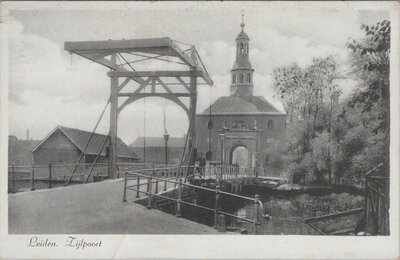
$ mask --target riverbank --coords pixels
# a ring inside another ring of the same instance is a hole
[[[123,188],[123,179],[118,179],[82,185],[78,185],[13,194],[9,194],[9,219],[9,234],[71,234],[75,233],[84,234],[217,234],[216,229],[203,225],[156,210],[149,210],[142,206],[132,203],[122,202]],[[128,201],[133,200],[134,193],[129,193]]]

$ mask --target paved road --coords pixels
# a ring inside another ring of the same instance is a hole
[[[149,210],[141,206],[132,203],[122,202],[123,186],[123,181],[120,179],[88,184],[64,187],[13,194],[9,194],[9,234],[70,234],[74,233],[85,234],[213,234],[218,232],[210,227],[202,225],[155,210]],[[127,200],[134,200],[134,192],[129,192]]]

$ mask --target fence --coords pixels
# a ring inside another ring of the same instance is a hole
[[[376,167],[370,171],[365,175],[365,201],[366,231],[374,235],[389,235],[389,177],[384,175],[383,166],[383,162]]]
[[[80,184],[100,181],[108,178],[108,163],[96,163],[95,165],[86,163],[87,164],[59,164],[37,165],[30,165],[18,166],[14,164],[8,167],[8,193],[14,193],[22,191],[42,189],[65,186],[71,177],[70,184]],[[146,169],[156,168],[161,165],[146,163],[117,163],[118,168],[127,168],[131,170]]]
[[[264,217],[263,213],[264,211],[263,204],[259,199],[258,195],[252,198],[226,192],[220,190],[219,185],[214,189],[204,187],[191,184],[183,181],[183,178],[175,179],[176,175],[171,173],[177,172],[179,178],[184,176],[182,169],[181,171],[177,168],[167,168],[163,169],[141,170],[134,172],[126,170],[124,183],[123,202],[127,201],[127,191],[134,191],[136,199],[140,198],[140,194],[145,194],[147,201],[147,208],[151,210],[154,197],[164,199],[175,203],[175,214],[177,217],[181,217],[181,206],[186,205],[211,212],[214,216],[214,228],[218,228],[219,231],[225,231],[225,217],[229,217],[250,223],[253,227],[253,234],[256,234],[257,226],[260,222],[258,217],[260,213]],[[220,204],[221,196],[227,196],[233,198],[246,200],[252,202],[254,206],[252,218],[242,217],[222,210]],[[215,202],[213,207],[210,207],[187,201],[182,197],[183,192],[188,188],[211,193],[215,195]],[[174,187],[174,196],[170,197],[165,193],[167,189],[168,184]],[[146,186],[145,190],[141,189],[141,186]],[[160,189],[160,184],[162,185],[163,189]]]

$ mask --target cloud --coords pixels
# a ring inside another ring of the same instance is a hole
[[[147,10],[129,10],[109,12],[43,12],[19,13],[18,20],[8,15],[5,21],[9,27],[10,89],[10,133],[23,137],[28,127],[33,138],[42,138],[58,124],[74,127],[91,131],[104,106],[109,94],[110,82],[106,75],[107,69],[80,57],[70,55],[63,50],[62,43],[67,40],[91,40],[169,36],[178,40],[194,43],[214,82],[210,95],[210,87],[203,85],[198,86],[198,113],[200,113],[219,97],[229,95],[230,73],[235,57],[235,36],[240,31],[238,19],[227,14],[226,9],[218,9],[212,10],[186,10],[182,15],[180,10],[163,11]],[[348,51],[343,47],[349,37],[358,37],[360,32],[357,13],[301,9],[300,11],[286,10],[269,11],[267,16],[264,9],[253,3],[246,11],[246,31],[250,38],[250,59],[255,70],[254,75],[255,94],[264,96],[278,108],[282,110],[282,105],[274,93],[272,72],[274,68],[291,64],[295,62],[300,66],[304,67],[310,64],[313,58],[334,55],[341,69],[346,70]],[[119,134],[125,140],[130,143],[138,136],[143,134],[143,101],[138,101],[127,107],[120,115]],[[161,136],[163,132],[163,114],[165,102],[161,99],[150,99],[146,100],[146,136]],[[166,105],[167,119],[175,123],[167,123],[168,131],[175,136],[180,136],[187,130],[188,122],[186,114],[175,104],[168,101]],[[99,127],[99,132],[108,133],[108,110]],[[346,90],[352,89],[354,82],[346,81],[341,83]],[[155,63],[146,63],[147,68],[155,68]],[[172,65],[167,66],[171,69],[176,68]],[[132,27],[125,26],[132,23]]]

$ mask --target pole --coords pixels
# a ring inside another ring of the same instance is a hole
[[[140,187],[140,177],[138,174],[137,179],[137,185],[136,198],[140,198],[140,191],[139,193]]]
[[[176,213],[176,217],[181,217],[181,206],[182,190],[182,179],[179,179],[178,190],[177,208]]]
[[[31,186],[32,184],[31,190],[34,191],[35,189],[34,174],[34,165],[32,165],[31,174]]]
[[[219,195],[220,188],[218,184],[216,185],[215,194],[215,200],[214,217],[214,224],[213,226],[216,230],[218,227],[218,214],[220,198],[220,193]]]
[[[254,202],[253,213],[254,229],[254,235],[258,234],[257,233],[257,225],[259,224],[258,219],[258,212],[259,200],[259,196],[257,193],[255,196]]]
[[[49,189],[52,188],[52,166],[51,162],[48,166],[49,172],[49,186],[48,187]]]
[[[150,177],[152,176],[148,177],[148,196],[147,205],[147,209],[151,209],[152,207],[152,177]]]
[[[118,105],[118,77],[114,76],[111,76],[110,99],[110,139],[109,162],[109,166],[108,173],[109,179],[117,178],[117,170],[116,166],[117,154],[117,129],[118,121],[117,117],[118,117],[117,113]],[[115,65],[116,63],[116,55],[115,53],[111,55],[111,63]]]
[[[126,170],[124,178],[124,189],[123,198],[123,202],[126,202],[127,201],[126,196],[127,182],[128,168],[126,168]]]

